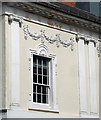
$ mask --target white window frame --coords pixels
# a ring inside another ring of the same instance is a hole
[[[41,44],[41,46],[40,44],[36,50],[30,49],[30,62],[31,62],[30,64],[31,68],[30,66],[31,70],[30,68],[31,74],[31,94],[29,94],[30,96],[29,105],[29,109],[36,110],[48,111],[59,112],[56,98],[56,55],[50,54],[48,49],[47,46],[46,46],[43,44]],[[33,102],[33,55],[41,56],[44,57],[49,58],[51,59],[49,63],[49,77],[50,75],[49,80],[49,84],[50,88],[49,95],[49,104],[37,103]]]

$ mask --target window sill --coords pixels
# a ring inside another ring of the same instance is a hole
[[[31,102],[30,102],[29,106],[29,110],[36,110],[41,111],[52,112],[59,113],[59,109],[57,108],[52,108],[51,106],[43,104],[40,104],[36,103],[38,104]]]

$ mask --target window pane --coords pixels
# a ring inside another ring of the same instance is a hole
[[[42,87],[42,94],[48,94],[48,89],[50,88],[43,86]]]
[[[33,74],[33,82],[37,83],[37,75],[35,74]]]
[[[42,65],[42,58],[40,56],[38,59],[38,65]]]
[[[47,84],[46,85],[48,84],[47,80],[48,82],[47,77],[48,76],[43,76],[43,84]]]
[[[36,92],[36,85],[33,84],[33,92]]]
[[[33,63],[34,65],[38,63],[37,62],[36,56],[33,56]]]
[[[41,86],[39,85],[37,85],[37,93],[41,93]]]
[[[44,85],[42,88],[42,93],[45,94],[46,94],[46,87]]]
[[[47,75],[47,67],[43,67],[43,75]]]
[[[37,65],[34,65],[33,68],[33,73],[37,73]]]
[[[42,74],[42,66],[38,66],[38,74]]]
[[[46,103],[46,95],[42,95],[42,103]]]
[[[37,94],[37,102],[40,103],[41,103],[41,94]]]
[[[48,105],[48,95],[46,95],[46,102]]]
[[[47,59],[43,59],[43,66],[46,67],[47,65]]]
[[[46,94],[48,94],[48,92],[49,88],[47,86],[46,88]]]
[[[36,102],[36,93],[33,93],[33,102]]]
[[[42,76],[40,75],[38,75],[38,83],[42,84]]]

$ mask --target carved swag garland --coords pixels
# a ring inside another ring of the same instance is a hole
[[[70,38],[70,42],[67,42],[67,40],[64,40],[64,41],[60,39],[60,34],[56,34],[56,35],[54,38],[53,36],[49,37],[45,34],[45,30],[40,30],[41,33],[39,34],[30,32],[28,26],[29,25],[24,25],[23,27],[24,33],[24,37],[26,41],[28,37],[29,34],[30,38],[31,36],[33,40],[39,40],[37,39],[41,38],[41,43],[44,43],[45,42],[45,38],[50,44],[54,44],[52,43],[56,42],[56,46],[59,47],[60,46],[59,43],[63,45],[63,47],[66,47],[71,46],[71,50],[73,51],[74,50],[73,45],[74,47],[74,38]]]

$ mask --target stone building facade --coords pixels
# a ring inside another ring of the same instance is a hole
[[[101,22],[99,18],[94,15],[76,8],[69,7],[62,3],[38,3],[16,2],[12,3],[2,3],[2,12],[1,16],[2,22],[2,30],[0,50],[1,55],[0,62],[1,66],[0,67],[1,77],[0,82],[1,90],[0,94],[1,98],[1,117],[14,118],[77,118],[81,118],[85,117],[90,118],[99,118],[99,68],[100,48],[100,44],[101,40],[99,36],[100,34],[100,26]]]

